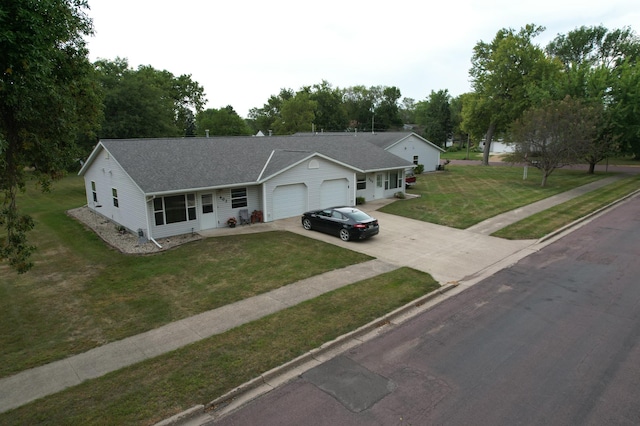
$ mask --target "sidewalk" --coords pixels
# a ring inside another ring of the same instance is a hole
[[[301,229],[298,218],[247,227],[245,232],[258,232],[276,229],[286,229],[362,252],[368,252],[378,259],[326,273],[229,305],[178,321],[150,331],[102,346],[71,357],[0,379],[0,413],[9,410],[91,379],[220,333],[349,284],[405,266],[427,271],[443,285],[466,278],[468,284],[479,281],[483,276],[492,274],[536,250],[534,241],[514,242],[486,236],[490,233],[522,218],[612,182],[616,178],[607,178],[493,218],[465,230],[457,230],[404,218],[386,217],[385,234],[365,242],[346,243],[334,237]],[[367,210],[378,208],[390,200],[381,200],[375,203],[367,203]],[[422,235],[429,235],[428,240],[438,242],[426,248]],[[416,247],[422,247],[421,257],[411,256]],[[472,259],[470,264],[460,266],[459,258]],[[210,235],[223,235],[211,231]]]
[[[622,176],[611,176],[613,177],[604,178],[593,182],[536,202],[493,217],[470,227],[465,230],[485,235],[489,235],[511,224],[519,221],[527,217],[540,212],[567,201],[610,184],[622,178]]]

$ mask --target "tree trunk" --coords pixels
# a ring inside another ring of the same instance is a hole
[[[483,165],[488,166],[489,164],[489,158],[490,148],[494,132],[495,132],[496,124],[492,121],[490,124],[486,134],[484,150],[483,151]]]
[[[594,174],[595,170],[595,167],[596,163],[590,162],[589,165],[588,174]]]
[[[546,172],[548,171],[543,170],[542,177],[541,187],[545,187],[546,185],[547,180],[549,173]]]

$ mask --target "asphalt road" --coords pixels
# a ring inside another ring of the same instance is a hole
[[[217,421],[217,425],[494,425],[640,425],[640,216],[640,197],[635,197],[574,232],[382,335],[359,346],[309,371],[290,383],[276,389]]]

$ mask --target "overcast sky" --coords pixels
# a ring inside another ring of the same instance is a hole
[[[543,47],[559,33],[564,34],[580,26],[603,25],[610,30],[630,26],[637,34],[640,30],[640,0],[542,0],[522,2],[510,0],[437,0],[432,2],[412,0],[326,0],[317,2],[285,0],[208,1],[204,0],[89,0],[89,15],[93,20],[96,35],[89,39],[90,60],[127,58],[130,66],[149,65],[160,70],[167,70],[175,75],[188,74],[204,88],[209,108],[220,108],[230,105],[244,118],[252,107],[262,107],[271,95],[279,94],[281,88],[297,89],[327,80],[334,87],[344,88],[357,85],[398,87],[403,95],[418,101],[426,99],[431,91],[446,89],[454,97],[470,90],[468,73],[473,48],[478,41],[490,42],[500,28],[519,29],[530,22],[547,28],[535,41]]]

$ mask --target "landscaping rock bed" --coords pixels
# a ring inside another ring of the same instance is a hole
[[[118,226],[103,216],[95,213],[86,206],[67,211],[68,215],[74,218],[96,233],[104,241],[115,249],[123,253],[132,254],[146,254],[160,252],[183,244],[192,241],[198,240],[202,238],[198,233],[187,234],[166,238],[156,239],[160,247],[150,240],[145,243],[140,242],[138,236],[125,231],[121,233]]]

